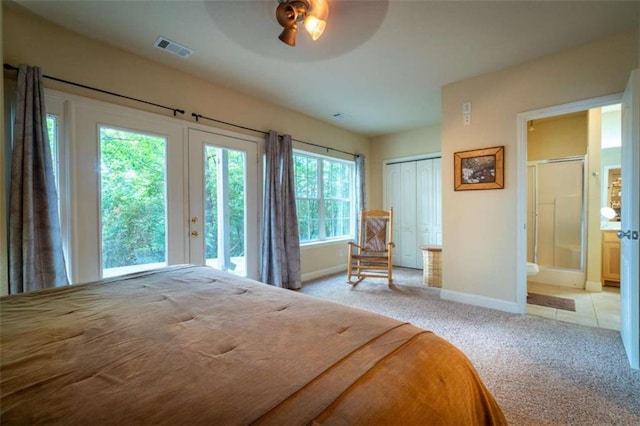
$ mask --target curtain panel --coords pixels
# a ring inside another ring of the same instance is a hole
[[[365,197],[366,190],[365,185],[365,157],[362,153],[355,156],[355,187],[356,191],[355,196],[355,215],[354,240],[355,244],[360,244],[360,236],[359,234],[361,225],[360,222],[361,217],[360,212],[366,208]]]
[[[283,288],[294,289],[301,289],[301,275],[299,234],[295,195],[292,139],[290,135],[279,136],[275,131],[269,131],[266,136],[266,155],[263,218],[262,259],[261,280],[266,283]]]
[[[68,281],[62,246],[58,208],[58,201],[53,172],[53,165],[48,138],[41,68],[20,65],[18,72],[17,99],[11,162],[9,229],[9,292],[13,294],[66,285]]]

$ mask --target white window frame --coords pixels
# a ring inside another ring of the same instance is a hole
[[[46,115],[54,115],[57,119],[56,145],[57,159],[52,159],[57,178],[56,186],[58,201],[58,207],[62,240],[63,251],[65,259],[67,274],[71,281],[74,260],[71,255],[71,235],[72,229],[70,215],[71,211],[70,198],[70,178],[71,180],[69,153],[69,124],[71,120],[70,107],[69,103],[52,91],[45,91],[45,99]]]
[[[317,173],[318,185],[319,215],[319,238],[315,240],[300,242],[301,248],[307,248],[312,246],[327,245],[352,240],[355,234],[356,213],[355,184],[356,179],[355,172],[355,161],[342,159],[299,149],[293,149],[293,156],[298,155],[313,158],[318,162],[318,175]],[[350,201],[351,208],[350,215],[350,229],[348,235],[327,238],[326,235],[324,203],[323,178],[323,161],[325,160],[342,163],[351,164],[351,170]],[[299,199],[296,193],[296,201]]]
[[[168,193],[169,181],[168,152],[169,148],[168,144],[169,140],[168,136],[164,134],[156,133],[152,131],[142,131],[109,124],[98,123],[97,128],[97,142],[98,144],[97,157],[99,167],[102,167],[102,142],[101,135],[103,129],[107,129],[139,135],[150,136],[159,139],[163,139],[165,152],[164,183],[165,210],[164,214],[165,226],[165,258],[163,262],[141,264],[135,265],[119,266],[106,268],[104,264],[104,253],[103,229],[100,224],[102,220],[102,196],[103,192],[102,181],[102,171],[98,176],[98,211],[100,216],[98,232],[101,278],[106,278],[163,267],[168,266],[169,248],[169,231],[168,227],[169,217],[169,204]]]

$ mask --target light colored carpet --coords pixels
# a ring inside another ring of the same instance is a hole
[[[371,311],[411,323],[445,338],[466,353],[501,406],[510,424],[517,425],[640,425],[640,371],[630,369],[618,332],[556,321],[530,315],[518,315],[442,300],[438,297],[437,290],[422,285],[422,270],[394,268],[394,287],[389,289],[386,280],[368,278],[354,287],[346,283],[346,274],[341,274],[305,283],[301,291],[306,294]]]

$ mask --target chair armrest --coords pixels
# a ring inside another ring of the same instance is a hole
[[[355,247],[361,249],[363,249],[363,247],[352,241],[350,241],[346,243],[349,245],[349,249],[351,250]]]

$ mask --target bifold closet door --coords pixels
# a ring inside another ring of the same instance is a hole
[[[416,217],[418,234],[420,238],[419,245],[442,245],[442,203],[441,158],[434,158],[416,162],[417,190],[416,198],[417,200],[417,208]],[[422,261],[419,254],[416,267],[422,267]],[[418,253],[422,252],[418,248]]]
[[[400,187],[395,189],[400,197],[399,203],[394,206],[394,217],[398,217],[399,240],[394,242],[399,249],[398,253],[394,256],[400,266],[413,268],[417,268],[418,252],[418,234],[416,225],[417,203],[416,193],[417,187],[416,162],[406,162],[400,164],[400,177],[401,183]]]
[[[423,267],[420,245],[442,245],[442,229],[441,218],[442,214],[441,193],[441,158],[433,158],[424,160],[393,163],[386,166],[385,208],[394,207],[394,265],[399,266],[419,269]]]

